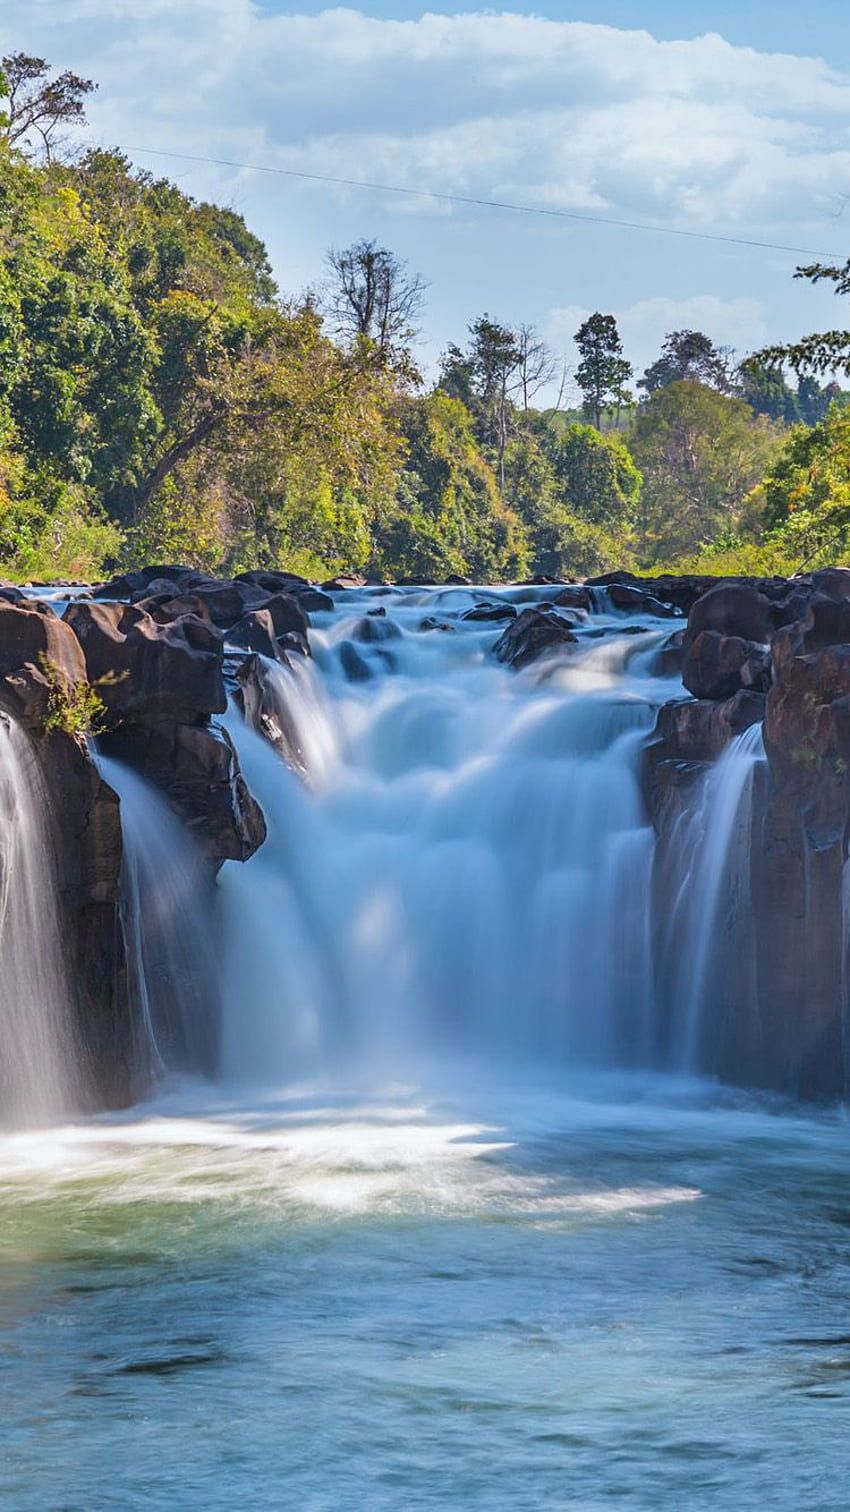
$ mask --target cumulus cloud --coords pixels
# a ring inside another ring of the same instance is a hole
[[[506,14],[424,15],[416,21],[383,20],[340,8],[311,16],[271,14],[246,0],[5,0],[0,42],[35,49],[96,76],[102,87],[90,113],[93,129],[106,140],[236,158],[307,171],[524,200],[541,206],[640,217],[668,223],[789,238],[790,230],[828,233],[830,213],[850,181],[850,78],[817,59],[762,53],[707,35],[692,41],[662,42],[643,31]]]

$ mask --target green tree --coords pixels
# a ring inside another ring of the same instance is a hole
[[[764,474],[781,447],[781,436],[768,420],[755,417],[749,405],[740,399],[727,397],[697,382],[677,381],[658,391],[639,409],[629,441],[629,449],[644,478],[637,523],[640,558],[648,562],[671,561],[696,551],[739,525],[746,498]]]
[[[581,360],[576,372],[576,381],[583,395],[584,414],[600,430],[604,412],[612,406],[618,413],[622,405],[627,399],[626,386],[632,375],[632,367],[624,357],[615,317],[597,312],[589,317],[578,330],[574,338],[580,354]]]
[[[380,511],[375,523],[372,569],[379,573],[439,581],[452,573],[467,574],[485,582],[522,575],[528,564],[526,533],[517,515],[502,501],[493,471],[482,454],[475,437],[472,418],[461,402],[439,390],[425,397],[408,399],[402,407],[401,422],[407,457],[393,504]]]
[[[641,475],[625,445],[616,436],[600,434],[593,426],[572,424],[549,449],[560,497],[579,518],[612,530],[621,529],[626,533],[634,520],[641,490]]]
[[[733,386],[732,377],[731,352],[729,348],[716,346],[710,338],[701,331],[687,329],[670,332],[665,338],[660,356],[644,373],[637,385],[650,396],[673,382],[684,381],[698,382],[724,393],[729,392]]]
[[[850,409],[832,409],[824,420],[813,428],[795,427],[757,490],[757,501],[762,506],[767,545],[780,550],[793,564],[790,570],[799,571],[847,561],[850,554]]]

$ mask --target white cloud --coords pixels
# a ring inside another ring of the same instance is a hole
[[[297,169],[525,200],[543,206],[605,213],[797,241],[818,235],[829,250],[831,211],[850,183],[850,79],[819,60],[756,52],[708,35],[691,41],[658,42],[648,32],[506,14],[426,15],[415,21],[380,20],[346,8],[309,16],[264,13],[248,0],[5,0],[0,42],[38,50],[95,76],[102,86],[90,112],[93,129],[105,140],[250,160]]]

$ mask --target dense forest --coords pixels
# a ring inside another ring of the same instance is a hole
[[[588,574],[613,567],[787,573],[847,558],[850,538],[850,395],[828,378],[850,372],[850,334],[840,331],[742,358],[697,331],[670,332],[656,361],[638,378],[624,352],[614,316],[597,312],[576,332],[577,364],[569,371],[531,326],[513,329],[483,313],[444,355],[436,384],[429,387],[416,366],[416,338],[426,287],[392,252],[369,241],[329,253],[320,288],[296,299],[280,294],[263,245],[234,211],[195,201],[169,182],[137,169],[119,151],[70,151],[62,129],[82,124],[90,82],[19,52],[3,59],[0,83],[0,570],[7,578],[95,577],[118,566],[175,559],[210,569],[281,567],[319,578],[355,568],[377,577],[440,579],[462,573],[480,580]],[[850,292],[848,267],[799,269],[799,276],[833,282],[839,295]],[[566,393],[581,395],[578,408],[564,407]]]

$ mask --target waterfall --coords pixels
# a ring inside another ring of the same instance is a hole
[[[121,909],[134,1013],[136,1073],[142,1085],[171,1071],[200,1070],[210,1074],[216,1067],[218,1034],[217,955],[211,910],[213,898],[199,853],[166,803],[148,783],[117,760],[97,755],[103,777],[119,796],[123,843],[123,864]]]
[[[748,924],[749,917],[752,796],[755,771],[765,760],[761,723],[755,723],[732,740],[714,767],[703,776],[697,801],[682,819],[676,836],[674,868],[680,881],[670,909],[667,952],[673,963],[671,974],[671,1059],[674,1066],[693,1073],[713,1068],[721,1009],[727,995],[723,978],[731,971],[740,978],[752,964],[747,941],[742,952],[733,950],[733,932]]]
[[[63,952],[47,795],[33,747],[24,731],[5,715],[0,715],[0,992],[0,1120],[5,1125],[36,1125],[58,1120],[78,1110],[85,1099],[85,1077],[75,1031],[75,1007]]]
[[[231,1077],[270,1081],[328,1073],[403,1074],[415,1063],[473,1055],[507,1067],[521,1062],[593,1067],[649,1065],[653,1052],[650,902],[653,841],[639,791],[641,752],[658,704],[672,689],[631,666],[665,632],[588,639],[560,663],[518,674],[497,664],[489,653],[502,628],[461,619],[473,596],[466,590],[379,595],[381,638],[365,637],[370,676],[350,681],[338,652],[362,624],[368,593],[313,637],[319,671],[308,662],[272,673],[278,719],[301,755],[289,768],[232,710],[228,721],[249,785],[262,805],[270,832],[264,848],[245,866],[226,865],[221,876],[226,936],[222,1068]],[[447,619],[450,634],[421,628],[435,608]]]

